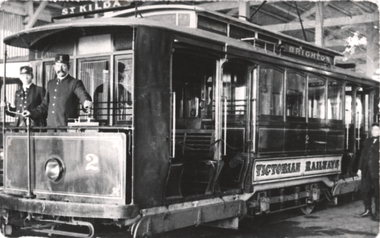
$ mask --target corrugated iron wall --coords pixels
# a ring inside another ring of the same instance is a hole
[[[0,12],[1,16],[0,17],[1,21],[5,21],[0,24],[0,28],[4,28],[5,29],[1,29],[0,35],[0,39],[3,39],[2,40],[6,37],[24,29],[25,25],[23,23],[23,16],[5,12]],[[24,56],[28,56],[28,50],[26,49],[20,48],[18,47],[6,46],[7,52],[7,58],[11,58]],[[0,59],[3,60],[4,58],[3,51],[4,53],[4,45],[2,42],[1,47],[2,47],[0,53],[1,51]]]

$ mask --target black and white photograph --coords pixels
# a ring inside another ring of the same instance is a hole
[[[379,205],[380,66],[379,61],[379,4],[378,0],[264,1],[222,0],[218,1],[36,0],[0,0],[0,237],[41,238],[261,238],[380,238]]]

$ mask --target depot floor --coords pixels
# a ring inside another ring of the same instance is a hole
[[[380,238],[379,229],[379,222],[372,221],[370,218],[362,218],[358,216],[364,210],[362,202],[356,195],[354,200],[345,198],[339,199],[339,203],[336,207],[327,203],[323,203],[319,205],[311,215],[301,215],[295,210],[269,215],[261,219],[241,221],[239,230],[228,230],[203,226],[186,228],[168,232],[154,236],[153,238],[229,238],[309,238],[327,237],[348,238]],[[99,228],[94,237],[101,238],[131,238],[125,229],[121,229],[114,227]],[[49,237],[47,236],[40,236],[36,233],[32,234],[27,231],[23,231],[17,235],[11,237]]]

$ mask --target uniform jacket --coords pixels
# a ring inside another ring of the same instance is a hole
[[[83,104],[85,100],[91,101],[91,97],[86,91],[82,81],[74,78],[69,75],[63,79],[59,81],[57,78],[50,80],[47,87],[47,92],[41,105],[34,110],[30,111],[32,119],[40,117],[47,113],[47,126],[55,127],[58,126],[67,126],[67,122],[69,118],[78,118],[78,102]]]
[[[15,107],[11,107],[10,110],[11,111],[20,113],[26,110],[30,111],[38,107],[42,102],[44,98],[45,94],[45,90],[41,87],[36,86],[35,84],[31,84],[28,91],[24,91],[23,88],[16,91],[14,103]],[[25,126],[26,124],[24,118],[20,115],[16,115],[12,113],[6,113],[9,115],[15,117],[15,122],[11,125],[16,126]],[[46,116],[42,114],[42,117],[36,119],[31,122],[31,126],[46,126]]]
[[[379,178],[379,137],[373,137],[365,140],[364,145],[362,150],[358,168],[362,171],[362,175],[363,177],[368,175],[373,179]]]

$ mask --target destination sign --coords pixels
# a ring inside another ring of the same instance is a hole
[[[253,181],[257,181],[277,179],[281,178],[302,176],[319,174],[332,173],[339,173],[341,170],[341,156],[331,156],[333,157],[303,158],[299,159],[295,158],[283,160],[266,160],[262,161],[258,160],[255,162],[253,174]]]
[[[319,52],[315,52],[303,49],[302,47],[296,47],[284,44],[284,52],[299,56],[310,59],[327,63],[332,64],[333,60],[333,58],[332,57],[321,54]]]
[[[114,1],[97,1],[93,3],[89,4],[85,4],[66,8],[63,8],[61,14],[64,15],[80,15],[93,13],[98,12],[111,11],[121,7],[128,6],[130,5],[130,2],[126,1],[120,1],[116,0]]]

